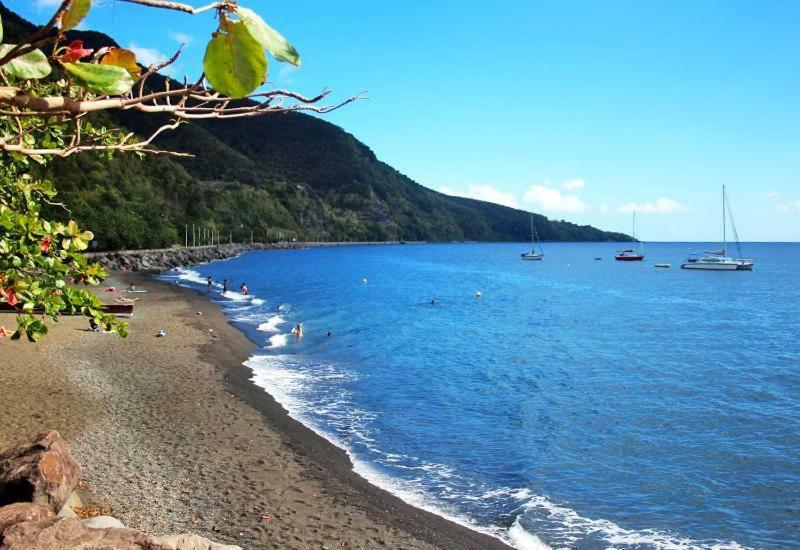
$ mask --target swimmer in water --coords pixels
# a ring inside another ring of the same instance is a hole
[[[243,295],[247,295],[249,291],[249,290],[245,282],[244,281],[241,285],[241,291]]]
[[[303,324],[299,323],[293,328],[292,333],[295,337],[299,339],[303,334],[303,330],[302,325]]]

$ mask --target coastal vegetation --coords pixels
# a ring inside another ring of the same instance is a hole
[[[201,119],[158,137],[159,148],[190,153],[192,157],[150,157],[144,162],[134,157],[118,155],[109,160],[87,155],[59,158],[41,171],[56,183],[62,200],[72,206],[75,218],[92,230],[99,250],[165,247],[184,243],[187,225],[218,232],[224,241],[238,242],[287,240],[368,241],[398,240],[453,241],[523,241],[529,238],[529,213],[516,209],[472,199],[444,195],[420,185],[377,158],[371,149],[344,130],[319,118],[293,112],[274,116],[221,121]],[[541,238],[550,241],[627,241],[629,236],[535,215]],[[102,113],[101,124],[133,131],[138,135],[148,135],[169,119],[164,116],[117,110]],[[70,31],[69,39],[80,39],[88,49],[116,43],[104,34],[88,31]],[[33,26],[7,10],[1,11],[8,25],[11,21],[17,34],[31,33]],[[154,73],[146,83],[154,89],[163,88],[168,79]],[[180,84],[170,81],[171,88]]]
[[[44,319],[56,320],[61,313],[80,313],[91,318],[95,324],[124,336],[127,326],[104,312],[98,297],[79,285],[98,285],[108,273],[82,255],[96,236],[80,226],[66,204],[55,200],[54,172],[50,172],[51,158],[67,159],[81,153],[94,154],[102,172],[115,154],[187,156],[152,145],[155,138],[193,118],[241,118],[294,110],[310,110],[323,113],[353,100],[331,107],[319,104],[328,92],[309,98],[284,90],[257,91],[266,80],[268,65],[267,52],[277,60],[300,66],[299,53],[276,31],[267,25],[258,15],[234,1],[221,0],[202,8],[159,0],[123,0],[129,3],[193,14],[213,12],[220,23],[209,41],[203,63],[204,74],[197,82],[166,86],[164,81],[148,84],[147,79],[176,60],[180,52],[167,61],[144,68],[138,64],[134,53],[109,42],[91,45],[66,34],[79,25],[91,9],[91,0],[62,0],[47,23],[40,28],[27,28],[21,19],[8,16],[5,26],[0,20],[0,150],[4,153],[0,159],[0,302],[17,310],[17,328],[13,332],[0,325],[0,336],[37,340],[48,332]],[[137,134],[116,125],[102,113],[126,108],[143,116],[164,115],[148,135]],[[125,210],[111,211],[119,217],[123,231],[132,224]],[[72,165],[73,174],[83,182],[85,167]],[[245,98],[252,100],[244,104],[231,101]]]

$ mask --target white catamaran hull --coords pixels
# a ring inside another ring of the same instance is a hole
[[[691,262],[682,264],[682,269],[711,270],[717,270],[732,271],[740,269],[738,264],[732,263],[718,263],[714,264],[710,263]]]
[[[524,254],[520,257],[524,260],[543,260],[544,256],[540,254]]]

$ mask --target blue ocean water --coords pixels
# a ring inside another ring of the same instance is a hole
[[[351,453],[357,472],[408,501],[497,536],[520,548],[788,548],[800,542],[800,244],[747,244],[744,251],[757,262],[753,272],[699,272],[678,269],[690,246],[700,251],[716,245],[648,244],[644,263],[614,262],[616,244],[545,244],[545,261],[521,262],[525,244],[455,244],[325,248],[255,253],[177,273],[186,283],[200,285],[206,276],[248,283],[252,296],[212,294],[236,325],[262,346],[249,361],[258,382],[296,417]],[[299,341],[288,333],[298,321],[305,334]],[[672,269],[656,269],[654,262],[671,262]]]

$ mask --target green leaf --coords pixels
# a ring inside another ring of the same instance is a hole
[[[49,75],[52,70],[45,54],[38,49],[35,50],[14,59],[2,66],[3,72],[7,75],[13,76],[19,79],[40,79]],[[0,47],[0,58],[6,55],[16,46],[12,44],[2,44]]]
[[[207,46],[203,63],[205,74],[212,86],[221,93],[235,99],[245,97],[257,89],[265,81],[267,69],[267,60],[263,48],[251,35],[243,22],[225,23],[223,32],[217,32]]]
[[[240,19],[246,26],[248,31],[253,37],[279,61],[288,62],[300,68],[301,62],[300,56],[297,51],[282,35],[272,28],[257,14],[253,11],[249,9],[241,7],[237,7],[236,12]]]
[[[64,63],[63,66],[66,71],[74,80],[77,84],[93,93],[112,96],[126,94],[134,84],[134,80],[125,68],[112,65],[103,65],[78,62],[76,63]]]
[[[91,0],[73,0],[70,6],[64,14],[63,14],[61,22],[61,31],[64,32],[77,26],[87,15],[91,6]]]

